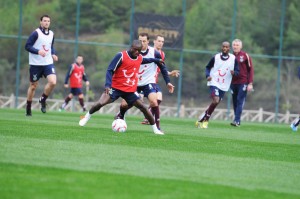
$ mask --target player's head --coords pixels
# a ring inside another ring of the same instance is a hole
[[[139,39],[141,41],[142,45],[142,51],[143,51],[147,50],[149,43],[149,37],[148,33],[140,33],[139,36],[138,40]]]
[[[142,49],[142,44],[140,40],[133,40],[132,44],[129,50],[129,51],[133,57],[137,57],[140,53]]]
[[[223,43],[222,41],[222,53],[224,54],[228,54],[230,50],[230,43],[228,41],[224,41]]]
[[[164,37],[161,35],[156,35],[155,39],[154,40],[154,48],[157,50],[161,50],[164,44]]]
[[[242,41],[239,39],[234,39],[232,43],[232,48],[234,53],[239,53],[241,51],[242,47]]]
[[[78,65],[81,65],[83,62],[83,56],[79,55],[75,58],[77,59],[75,60]]]
[[[44,29],[49,29],[50,25],[50,16],[48,15],[44,15],[40,17],[40,26]]]

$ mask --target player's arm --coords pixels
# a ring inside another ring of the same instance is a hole
[[[247,64],[248,68],[247,66],[248,76],[248,84],[252,84],[253,83],[254,75],[254,70],[251,57],[246,53],[247,60]]]
[[[29,52],[34,54],[38,54],[39,50],[39,49],[34,48],[33,46],[37,39],[38,39],[38,35],[37,31],[33,31],[27,40],[26,44],[25,45],[25,49]]]
[[[234,67],[234,71],[233,71],[232,75],[237,76],[239,75],[239,65],[237,59],[235,59]]]
[[[210,61],[208,63],[206,67],[205,73],[206,77],[206,78],[209,82],[211,80],[210,73],[211,70],[214,66],[215,61],[215,57],[216,56],[212,57]]]
[[[71,75],[74,69],[73,65],[72,64],[69,66],[68,73],[67,71],[66,75],[64,83],[64,85],[67,89],[68,85],[68,82]]]
[[[51,45],[51,53],[52,55],[56,55],[56,51],[54,47],[54,42],[55,38],[53,35],[53,39]]]
[[[163,63],[165,62],[161,59],[155,58],[145,58],[143,57],[141,64],[153,63],[153,62],[157,64],[159,63]]]
[[[170,83],[170,80],[168,71],[166,66],[164,65],[166,64],[159,62],[161,63],[157,63],[157,65],[160,69],[164,79],[166,83],[166,84]],[[155,50],[154,52],[154,56],[157,60],[158,59],[162,60],[161,53],[160,55],[159,51]]]
[[[106,76],[105,89],[108,93],[108,89],[112,88],[111,87],[112,81],[112,77],[115,71],[122,63],[122,54],[121,52],[115,55],[115,56],[110,63],[107,69]]]
[[[54,46],[54,39],[55,41],[54,36],[53,34],[53,39],[51,45],[51,54],[54,61],[58,61],[58,55],[57,57],[56,52]]]
[[[84,72],[82,78],[85,82],[89,81],[88,78],[87,74]]]
[[[248,76],[248,80],[247,91],[254,91],[253,85],[254,77],[254,68],[253,66],[251,57],[246,53],[247,60],[247,64],[248,68],[247,66]]]

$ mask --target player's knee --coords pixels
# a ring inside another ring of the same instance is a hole
[[[55,87],[56,85],[56,81],[50,81],[49,84],[51,87]]]
[[[121,108],[125,109],[128,108],[128,104],[124,103],[121,103],[120,107],[121,105]]]
[[[38,85],[38,83],[36,82],[32,82],[34,83],[30,83],[30,89],[33,91],[35,91]]]
[[[159,105],[158,104],[157,100],[152,100],[154,101],[150,101],[150,105],[151,107],[155,107]]]
[[[219,98],[214,98],[212,102],[212,103],[216,105],[220,102]]]

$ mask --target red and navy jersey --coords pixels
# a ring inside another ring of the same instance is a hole
[[[143,59],[141,55],[134,59],[129,56],[127,51],[122,51],[122,62],[120,66],[116,69],[112,77],[112,81],[111,87],[126,92],[134,92],[137,90],[138,76],[139,69]]]
[[[157,67],[157,71],[155,77],[156,79],[156,83],[158,83],[158,76],[161,71],[159,67]],[[160,51],[161,58],[164,62],[165,60],[165,55],[164,51],[160,50],[159,53]]]
[[[239,74],[238,76],[234,76],[232,80],[232,84],[246,84],[253,83],[254,73],[254,69],[252,64],[252,60],[250,56],[245,52],[243,51],[238,52],[240,53],[235,53],[236,59],[238,61],[239,65]]]
[[[137,57],[132,57],[134,56],[130,54],[130,50],[128,51],[124,51],[117,53],[110,63],[107,69],[106,75],[105,88],[112,88],[118,89],[125,92],[135,92],[137,88],[138,78],[138,74],[140,67],[141,64],[145,64],[154,62],[157,64],[161,63],[159,58],[146,58],[141,55]],[[165,66],[160,65],[165,71],[166,74],[167,72]]]
[[[82,80],[87,81],[87,77],[85,73],[85,70],[84,65],[78,65],[77,63],[73,63],[69,68],[69,70],[66,76],[65,80],[65,84],[68,84],[68,79],[70,79],[70,88],[82,88]]]

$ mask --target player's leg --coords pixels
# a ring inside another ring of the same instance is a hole
[[[148,125],[150,124],[148,120],[144,117],[144,118],[141,122],[141,124]],[[141,101],[144,103],[144,95],[143,91],[140,91],[139,93]],[[148,109],[151,113],[151,107],[149,104]]]
[[[235,116],[233,123],[231,123],[231,125],[236,127],[240,126],[241,118],[242,111],[244,106],[247,94],[247,85],[243,84],[238,84],[237,87],[236,105]]]
[[[196,126],[202,128],[208,128],[208,122],[211,116],[215,109],[218,105],[222,99],[225,93],[225,92],[221,90],[214,86],[211,86],[210,89],[210,93],[212,98],[212,102],[211,103],[204,113],[199,117],[198,121],[196,121]]]
[[[290,126],[293,131],[297,131],[298,130],[298,126],[300,122],[300,115],[295,119],[294,119]]]
[[[129,110],[132,106],[133,105],[128,105],[126,101],[123,99],[122,98],[121,103],[119,109],[119,111],[115,117],[113,118],[116,119],[124,119],[125,115],[128,109]]]
[[[27,92],[27,97],[26,112],[26,116],[32,116],[31,106],[33,98],[35,94],[36,89],[38,85],[38,82],[41,76],[42,76],[42,72],[43,72],[41,67],[39,66],[30,66],[29,70],[30,78],[30,83]]]
[[[83,116],[79,122],[80,127],[81,126],[85,126],[88,121],[91,117],[93,113],[100,110],[101,108],[107,104],[114,102],[120,96],[120,92],[119,94],[118,90],[114,90],[111,94],[108,94],[104,92],[102,94],[98,101],[95,103],[94,104],[88,112]]]
[[[44,91],[39,101],[41,105],[41,111],[44,113],[46,113],[46,101],[48,97],[49,96],[56,85],[57,79],[55,71],[55,68],[53,64],[45,66],[43,66],[44,70],[43,76],[44,75],[47,79],[47,83],[44,88]]]
[[[232,84],[230,87],[232,96],[232,100],[233,104],[234,116],[236,113],[237,101],[238,91],[237,86],[236,84]]]
[[[61,105],[60,110],[64,110],[65,108],[72,99],[74,95],[73,93],[74,93],[73,89],[71,88],[70,92],[65,99],[64,103]]]
[[[144,106],[143,102],[139,99],[137,100],[132,104],[136,107],[144,114],[144,116],[149,122],[152,127],[154,133],[156,134],[163,135],[164,133],[159,130],[156,125],[154,119],[152,115],[148,109],[148,108]]]
[[[157,94],[155,89],[146,89],[148,90],[144,91],[145,97],[146,95],[148,99],[150,104],[152,114],[153,114],[157,128],[160,129],[160,115],[157,99]],[[149,88],[151,88],[150,86]]]
[[[86,110],[84,103],[84,97],[83,93],[82,93],[78,95],[78,99],[84,113]]]
[[[36,89],[38,85],[38,81],[34,82],[30,82],[27,92],[27,97],[26,112],[26,116],[32,116],[31,107],[32,104],[32,100],[34,96]]]

